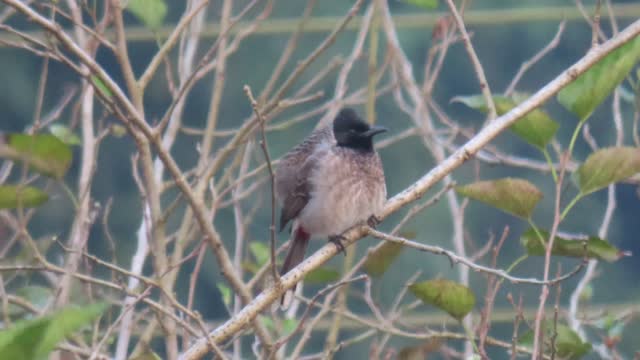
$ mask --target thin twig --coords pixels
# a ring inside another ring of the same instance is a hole
[[[305,311],[300,318],[296,327],[291,333],[274,343],[274,348],[277,349],[286,343],[298,332],[304,327],[306,320],[310,316],[310,311],[316,303],[320,297],[324,296],[326,293],[346,284],[351,283],[362,280],[367,278],[367,275],[359,275],[359,276],[338,282],[327,286],[321,290],[312,298]]]
[[[496,119],[497,115],[495,104],[492,97],[491,91],[482,66],[472,44],[461,14],[459,13],[453,0],[447,0],[447,3],[463,39],[463,43],[470,59],[479,82],[479,85],[488,109],[488,116],[490,120]]]
[[[268,148],[265,132],[265,120],[253,95],[251,89],[247,84],[243,88],[246,95],[249,99],[253,109],[259,122],[261,138],[260,145],[264,155],[270,178],[271,196],[271,223],[269,228],[270,234],[270,251],[272,275],[277,285],[280,281],[280,277],[277,270],[276,259],[276,244],[275,235],[276,209],[275,186],[275,175],[271,163],[271,159]]]
[[[562,21],[559,25],[557,31],[555,35],[549,43],[531,58],[522,63],[518,71],[510,83],[507,87],[504,93],[505,97],[511,95],[515,89],[516,86],[524,74],[533,66],[537,63],[543,58],[551,51],[557,47],[560,42],[563,33],[566,26],[566,21]]]
[[[581,264],[572,271],[557,278],[541,280],[534,278],[522,278],[513,276],[504,270],[492,268],[477,264],[465,257],[458,255],[454,252],[440,247],[420,243],[398,236],[391,235],[366,227],[366,232],[372,236],[384,240],[389,241],[420,250],[438,255],[443,255],[447,256],[452,264],[462,264],[476,271],[500,277],[515,284],[546,285],[551,285],[565,280],[571,277],[580,271],[585,266]]]

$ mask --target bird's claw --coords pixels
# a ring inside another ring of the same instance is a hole
[[[372,215],[368,218],[367,223],[367,225],[372,228],[374,229],[380,224],[382,220],[375,216],[376,215]]]
[[[340,235],[337,235],[333,236],[329,236],[329,242],[333,243],[335,245],[339,252],[341,252],[346,255],[346,251],[344,245],[342,244],[342,240],[346,240],[346,238],[344,236]]]

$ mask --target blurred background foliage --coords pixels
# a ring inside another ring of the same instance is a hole
[[[518,86],[517,91],[534,92],[586,53],[591,45],[592,30],[577,12],[574,1],[548,0],[474,0],[467,12],[468,29],[473,35],[472,40],[494,94],[504,90],[522,63],[546,45],[556,32],[560,19],[569,19],[559,46],[528,72]],[[141,213],[141,200],[131,174],[131,160],[136,148],[131,138],[108,137],[101,146],[92,195],[100,205],[114,200],[107,224],[116,240],[117,263],[126,267],[134,250]],[[247,83],[257,92],[264,86],[289,37],[287,32],[263,33],[259,31],[242,43],[238,51],[229,58],[225,88],[221,106],[219,129],[232,129],[239,125],[253,112],[241,88]],[[21,132],[32,124],[37,90],[43,60],[23,51],[0,46],[0,131]],[[480,93],[477,80],[463,46],[458,42],[449,51],[432,97],[461,126],[479,129],[484,121],[483,115],[450,100],[455,96]],[[465,219],[469,253],[483,246],[492,234],[499,235],[506,225],[512,229],[497,263],[504,268],[523,253],[518,239],[528,224],[480,203],[470,202]],[[447,258],[405,249],[387,272],[374,282],[374,291],[381,306],[389,305],[409,276],[419,269],[423,272],[421,280],[438,277],[456,278],[457,266],[451,267]],[[640,303],[640,287],[636,286],[640,263],[636,256],[611,263],[601,263],[599,275],[592,282],[593,296],[585,306]],[[413,137],[381,150],[390,196],[402,190],[435,165],[417,138]],[[460,184],[482,179],[515,176],[528,179],[543,191],[544,197],[533,216],[538,225],[549,228],[553,215],[554,184],[549,174],[503,166],[480,166],[472,160],[455,172],[452,177]],[[617,208],[607,239],[621,249],[640,254],[640,202],[637,186],[623,184],[616,186]],[[34,238],[53,236],[67,238],[74,210],[60,186],[52,186],[53,200],[40,209],[30,225]],[[451,248],[451,221],[445,200],[422,212],[404,228],[414,233],[417,241]],[[222,321],[228,317],[216,285],[222,279],[214,258],[208,255],[201,273],[194,307],[209,321]],[[562,231],[596,234],[606,205],[606,191],[601,191],[582,200],[562,225]],[[427,52],[433,44],[431,36],[432,23],[408,26],[398,23],[401,44],[412,62],[415,76],[421,81]],[[492,324],[497,334],[509,340],[513,315],[505,294],[524,295],[526,307],[538,305],[538,287],[506,284],[496,298],[496,312],[505,318]],[[209,75],[190,92],[184,114],[184,126],[204,128],[213,78]],[[78,76],[60,64],[51,61],[44,101],[44,113],[55,105],[66,88],[79,84]],[[153,34],[141,27],[133,16],[127,16],[127,25],[146,35],[129,41],[129,52],[137,75],[141,72],[157,49]],[[315,126],[316,118],[267,135],[272,157],[279,157]],[[149,121],[159,120],[171,99],[161,70],[146,94],[145,108]],[[391,129],[389,137],[413,125],[397,108],[388,94],[375,103],[379,123]],[[302,86],[336,55],[349,53],[355,37],[353,26],[336,41],[296,83]],[[612,145],[615,137],[609,98],[588,122],[600,146]],[[578,120],[553,99],[544,107],[560,125],[557,138],[565,147]],[[196,137],[182,134],[172,151],[184,171],[193,167],[198,157]],[[536,150],[506,131],[492,143],[506,153],[544,160]],[[266,184],[260,201],[264,204],[249,230],[249,241],[267,241],[270,216]],[[304,10],[305,2],[297,0],[278,0],[269,19],[290,19],[293,26]],[[352,1],[318,1],[313,13],[314,21],[343,16],[351,6]],[[290,70],[322,41],[327,32],[318,30],[303,34],[289,66]],[[274,123],[282,122],[332,97],[335,84],[335,75],[322,82],[324,98],[313,104],[286,111],[273,119]],[[232,208],[217,212],[215,223],[230,249],[234,238]],[[96,223],[89,239],[89,252],[103,257],[111,257],[102,226]],[[366,57],[358,61],[349,79],[349,90],[363,86],[367,80]],[[620,349],[628,355],[638,350],[637,334],[640,328],[637,321],[627,331]],[[390,0],[393,14],[437,14],[397,0]],[[542,260],[531,258],[518,268],[514,274],[541,277]],[[114,57],[100,50],[98,60],[121,85],[123,81]],[[635,11],[618,18],[620,28],[640,16],[640,2],[615,0],[612,4],[628,6]],[[176,291],[180,299],[185,301],[192,262],[183,266]],[[622,113],[625,123],[625,144],[631,144],[632,103],[623,101]],[[167,1],[169,9],[165,25],[171,27],[183,12],[183,1]],[[343,359],[368,353],[367,345],[363,344],[340,351],[336,358]],[[480,300],[486,289],[484,276],[472,273],[472,287]],[[563,283],[560,303],[565,306],[579,276]],[[218,22],[221,2],[215,0],[207,9],[207,22]],[[79,148],[75,148],[74,165],[65,179],[73,187],[78,171]],[[591,151],[583,140],[579,138],[574,157],[582,161]],[[482,20],[482,16],[506,10],[521,16],[495,18],[490,22]],[[402,217],[402,211],[385,220],[380,229],[388,230]],[[602,27],[606,34],[612,34],[608,16],[602,15]],[[339,255],[326,266],[340,270],[342,259]],[[60,121],[70,126],[71,112],[78,109],[69,108]],[[367,239],[357,244],[362,253],[375,240]],[[309,345],[321,349],[324,342],[322,334]],[[562,260],[565,272],[580,260]],[[378,63],[384,62],[385,48],[382,37]],[[243,201],[247,212],[258,198]],[[12,19],[19,28],[28,29],[31,25]],[[412,345],[410,340],[397,340],[395,346]],[[418,311],[441,315],[433,309],[422,307]],[[254,165],[262,163],[262,156],[256,151]],[[212,37],[207,37],[201,49],[216,40]],[[234,9],[240,9],[247,1],[234,2]],[[583,1],[585,7],[592,10],[594,1]],[[173,227],[180,218],[176,214],[168,225]],[[309,295],[319,286],[307,285]],[[287,238],[284,233],[279,235],[280,244]],[[364,116],[364,107],[357,106],[358,112]],[[118,122],[107,116],[106,124]],[[437,11],[447,12],[442,3]]]

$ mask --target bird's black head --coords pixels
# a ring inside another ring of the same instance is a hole
[[[360,118],[354,110],[349,108],[346,108],[341,110],[334,120],[333,126],[333,130],[338,146],[346,147],[366,152],[373,151],[372,137],[377,134],[387,131],[385,127],[370,126]]]

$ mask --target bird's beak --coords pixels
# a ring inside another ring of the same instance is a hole
[[[378,126],[372,126],[369,130],[362,134],[366,137],[371,137],[378,134],[388,131],[388,129],[384,127]]]

